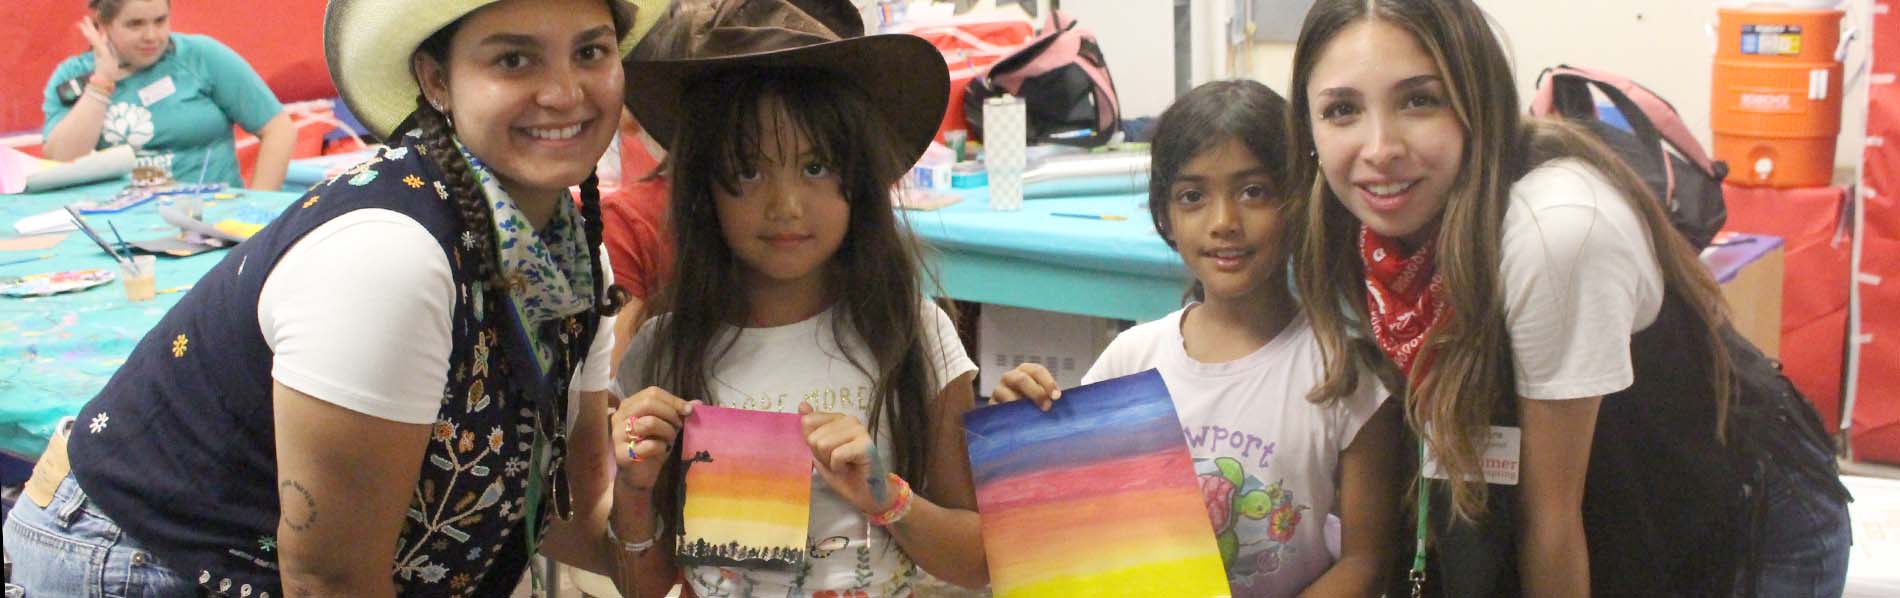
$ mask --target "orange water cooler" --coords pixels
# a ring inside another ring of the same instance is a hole
[[[1809,1],[1783,0],[1776,2],[1752,2],[1718,8],[1718,39],[1712,79],[1711,110],[1714,157],[1731,165],[1730,183],[1745,186],[1790,188],[1827,186],[1831,181],[1842,106],[1841,24],[1844,14],[1833,0]]]

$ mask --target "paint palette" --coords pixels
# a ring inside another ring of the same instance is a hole
[[[116,274],[110,270],[98,269],[80,270],[38,274],[11,278],[0,278],[0,295],[15,297],[29,297],[46,296],[83,290],[109,283],[116,278]]]

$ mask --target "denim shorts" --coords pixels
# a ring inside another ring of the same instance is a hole
[[[143,598],[197,597],[199,587],[162,564],[152,553],[126,535],[89,500],[72,475],[67,475],[58,485],[51,502],[43,509],[23,495],[8,515],[4,525],[4,549],[14,563],[7,596],[23,589],[23,597],[95,598],[114,597]]]

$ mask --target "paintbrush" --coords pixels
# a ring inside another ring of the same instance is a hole
[[[136,266],[128,259],[117,252],[85,222],[78,212],[70,206],[66,206],[65,209],[76,224],[77,228],[129,271],[136,272]]]
[[[108,220],[108,226],[113,233],[118,247],[128,258],[131,254],[128,243],[126,243],[116,228],[116,224]]]
[[[0,262],[0,267],[9,266],[33,262],[52,258],[55,254],[50,253],[34,257],[24,258],[12,260],[10,261]]]

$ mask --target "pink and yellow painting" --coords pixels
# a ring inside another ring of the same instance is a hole
[[[676,556],[682,565],[734,566],[758,569],[787,569],[803,561],[806,547],[812,473],[811,452],[804,439],[798,414],[755,411],[699,405],[685,421],[682,436],[681,466],[684,483],[683,528]]]
[[[1152,371],[1071,389],[1045,414],[1026,400],[977,409],[965,415],[966,432],[976,486],[982,534],[994,595],[1000,598],[1068,596],[1144,596],[1213,597],[1230,596],[1221,557],[1174,406],[1158,373]]]

